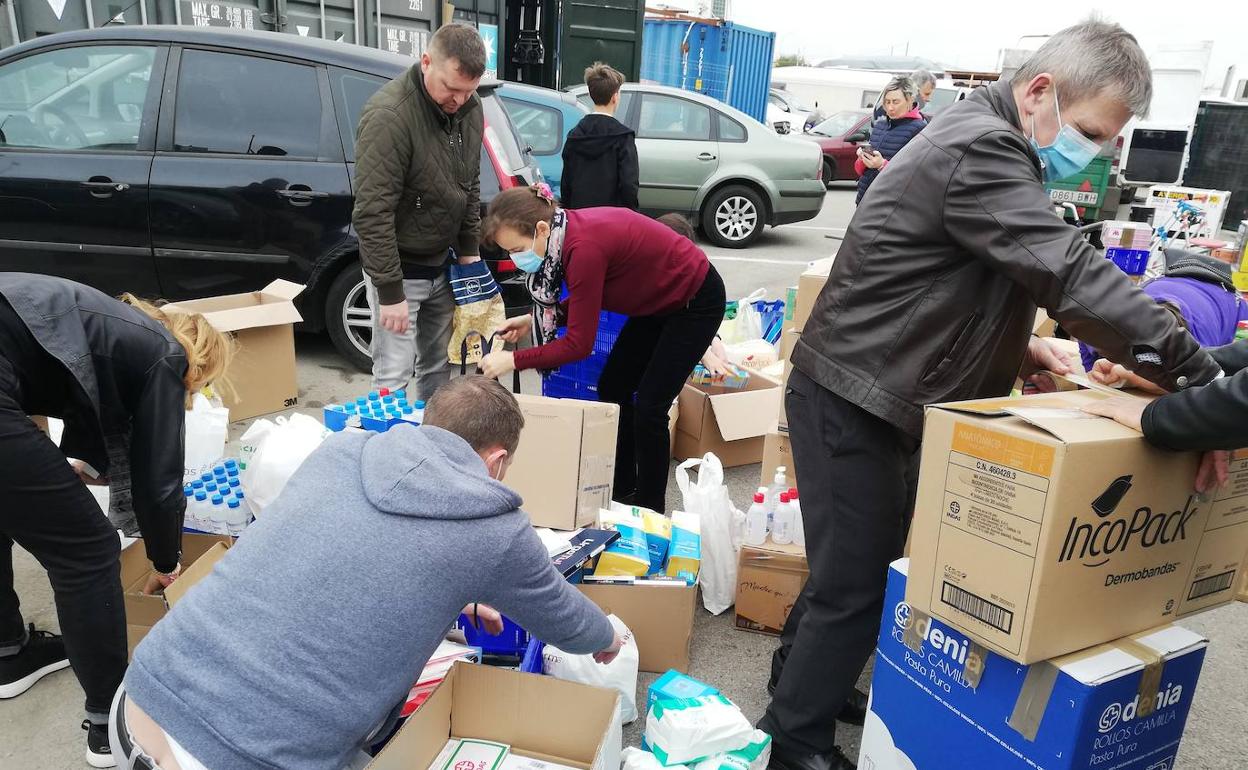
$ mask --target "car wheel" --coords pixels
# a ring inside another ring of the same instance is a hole
[[[362,270],[359,263],[354,261],[347,264],[331,283],[327,294],[325,315],[328,332],[333,343],[341,355],[362,372],[370,372],[372,368],[370,350],[372,334],[372,312],[368,304]]]
[[[745,186],[735,185],[723,188],[710,197],[703,208],[701,218],[706,236],[715,245],[728,248],[745,248],[757,240],[764,228],[765,207],[761,198],[755,191]]]
[[[836,180],[835,167],[825,156],[823,163],[823,175],[822,177],[825,185],[829,186]]]

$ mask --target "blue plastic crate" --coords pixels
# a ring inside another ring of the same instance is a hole
[[[503,617],[504,629],[500,635],[494,636],[484,629],[474,628],[469,617],[461,614],[456,624],[464,634],[468,646],[480,648],[485,655],[518,656],[524,655],[532,639],[528,632],[506,617]]]
[[[596,380],[591,383],[561,374],[558,370],[543,377],[542,390],[542,395],[551,398],[564,398],[591,401],[598,401],[598,388]]]
[[[1105,256],[1109,259],[1124,272],[1128,275],[1137,276],[1145,274],[1151,253],[1149,250],[1135,249],[1129,249],[1112,247],[1106,249]]]
[[[524,653],[519,670],[522,672],[540,675],[544,674],[543,656],[544,648],[544,643],[533,637],[530,641]]]

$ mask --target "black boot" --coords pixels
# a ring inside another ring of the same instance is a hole
[[[773,743],[769,766],[769,770],[856,770],[856,764],[847,757],[841,750],[839,746],[834,746],[831,752],[823,754],[814,754],[787,751],[783,746]]]
[[[868,708],[868,696],[859,689],[854,688],[836,717],[837,721],[852,725],[863,726]],[[777,680],[773,679],[768,682],[767,688],[769,695],[774,695]]]

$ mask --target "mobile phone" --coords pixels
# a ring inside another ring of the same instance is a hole
[[[859,145],[859,149],[860,149],[866,154],[870,155],[876,152],[872,145],[869,142]]]

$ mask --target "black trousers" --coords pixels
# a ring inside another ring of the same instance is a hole
[[[802,480],[801,499],[810,576],[789,617],[773,662],[774,697],[758,727],[789,750],[807,753],[830,752],[835,740],[835,718],[857,681],[877,641],[889,563],[901,555],[914,497],[912,470],[919,441],[819,385],[795,368],[785,391],[794,464]]]
[[[32,554],[47,571],[54,595],[61,630],[70,663],[85,693],[88,716],[106,719],[113,696],[121,682],[127,665],[127,641],[120,571],[120,540],[95,500],[52,441],[27,417],[19,404],[18,385],[9,361],[0,355],[0,606],[0,648],[23,641],[25,635],[19,600],[14,588],[12,546],[15,541]]]
[[[719,273],[711,265],[702,286],[686,306],[668,315],[628,318],[608,358],[599,382],[600,401],[618,404],[621,408],[613,491],[617,500],[632,494],[634,504],[658,511],[666,509],[666,490],[670,467],[670,438],[668,415],[670,408],[693,369],[705,353],[722,322],[725,304],[725,288]]]

